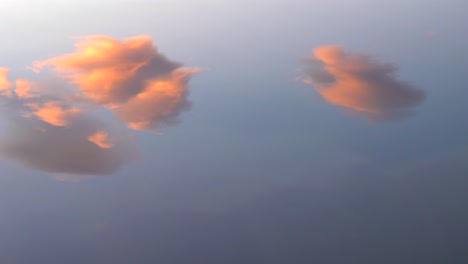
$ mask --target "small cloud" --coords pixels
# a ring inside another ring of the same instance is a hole
[[[24,105],[34,111],[31,113],[39,119],[45,122],[55,126],[67,126],[70,122],[71,118],[72,119],[81,113],[81,110],[75,107],[66,107],[62,102],[58,101],[51,101],[43,103],[28,103]]]
[[[18,79],[15,83],[16,86],[15,93],[19,98],[31,98],[38,97],[38,95],[32,93],[32,88],[30,88],[36,84],[32,82],[26,80]]]
[[[11,90],[9,90],[12,85],[12,84],[8,79],[9,69],[5,68],[0,68],[0,96],[7,97],[12,97],[12,93]]]
[[[89,136],[88,139],[91,142],[95,144],[99,147],[105,149],[109,149],[113,147],[113,143],[112,143],[108,133],[104,131],[99,131]]]
[[[7,78],[8,76],[9,70],[6,68],[0,68],[0,90],[4,90],[10,88],[12,84],[11,83]]]
[[[426,97],[425,93],[406,82],[397,79],[396,75],[397,67],[387,63],[382,63],[375,61],[369,55],[348,53],[338,46],[322,46],[315,49],[312,57],[306,58],[304,61],[306,65],[305,71],[307,78],[304,82],[312,85],[325,100],[333,104],[341,106],[353,113],[372,120],[383,121],[389,121],[399,119],[404,117],[411,113],[410,109],[421,103]]]

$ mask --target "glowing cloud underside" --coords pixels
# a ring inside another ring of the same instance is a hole
[[[307,76],[306,83],[311,84],[324,99],[333,104],[344,107],[354,113],[373,120],[386,121],[398,119],[406,116],[411,113],[409,109],[421,103],[426,97],[424,92],[415,88],[410,84],[397,79],[395,75],[397,68],[393,65],[376,62],[369,56],[361,54],[351,54],[347,53],[339,47],[335,46],[322,46],[314,50],[313,56],[304,60],[307,65],[305,72]]]
[[[50,68],[60,77],[61,85],[54,84],[49,81],[31,81],[19,79],[11,83],[8,78],[9,69],[0,68],[0,100],[2,100],[2,111],[7,121],[0,140],[0,158],[11,160],[27,167],[53,173],[79,175],[101,175],[114,173],[125,163],[138,157],[138,153],[128,129],[150,130],[177,123],[178,114],[190,107],[187,86],[191,76],[200,70],[184,67],[169,60],[159,53],[149,36],[138,36],[121,41],[105,36],[90,36],[82,38],[82,42],[76,43],[76,52],[39,62],[33,63],[33,69],[37,72]],[[100,120],[93,112],[101,109],[109,110],[119,118],[122,122]]]

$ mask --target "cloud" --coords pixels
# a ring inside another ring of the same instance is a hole
[[[0,67],[0,96],[11,96],[11,91],[7,89],[9,89],[12,85],[11,83],[7,78],[7,77],[9,73],[9,69]]]
[[[99,131],[89,136],[88,139],[91,142],[95,144],[99,147],[105,149],[109,149],[113,147],[114,145],[109,137],[109,135],[107,132],[103,131]]]
[[[80,91],[82,96],[94,103],[108,108],[124,121],[128,123],[129,128],[141,130],[154,129],[159,128],[164,125],[174,124],[179,113],[188,108],[190,104],[187,99],[188,92],[187,85],[191,76],[200,70],[197,69],[184,68],[178,63],[169,60],[159,52],[149,36],[138,36],[119,41],[111,37],[103,36],[90,36],[82,38],[80,43],[76,43],[76,52],[34,63],[33,68],[38,71],[48,67],[73,83]]]
[[[9,70],[5,68],[0,68],[0,90],[4,90],[9,88],[11,87],[11,83],[8,81],[7,76],[9,72]]]
[[[52,125],[57,126],[67,126],[72,118],[80,114],[81,110],[75,107],[65,107],[62,102],[58,101],[50,101],[43,103],[29,103],[25,105],[34,111],[31,113],[41,120]]]
[[[16,85],[12,85],[9,91],[13,96],[4,96],[0,98],[4,102],[2,112],[6,118],[0,140],[0,158],[13,161],[27,167],[53,173],[62,173],[80,175],[103,175],[113,173],[126,162],[132,160],[136,154],[136,149],[127,133],[112,130],[118,142],[110,148],[104,148],[95,143],[89,141],[88,138],[101,132],[112,129],[106,123],[71,105],[63,99],[39,95],[31,96],[24,96],[25,87],[26,83],[16,81]],[[103,138],[100,143],[105,144],[107,139]]]
[[[353,113],[372,120],[383,121],[388,121],[402,118],[411,113],[410,109],[421,103],[426,97],[425,93],[406,82],[397,79],[396,76],[397,67],[387,63],[382,63],[374,61],[372,57],[367,55],[347,53],[341,48],[337,46],[322,46],[313,50],[313,56],[304,60],[307,66],[305,72],[307,76],[306,83],[311,84],[324,99],[333,104],[341,106],[349,110]]]
[[[25,80],[19,79],[15,82],[16,87],[15,89],[15,93],[18,97],[23,98],[32,98],[37,97],[39,96],[31,92],[33,91],[32,87],[34,87],[38,84]]]
[[[32,69],[38,73],[45,69],[51,69],[57,76],[45,80],[35,81],[19,79],[11,83],[8,78],[9,69],[0,68],[0,100],[2,100],[3,113],[7,121],[0,137],[0,156],[4,159],[11,160],[27,167],[61,175],[101,175],[114,173],[125,163],[138,157],[138,152],[127,129],[150,130],[177,123],[179,114],[190,107],[188,99],[188,83],[192,75],[201,70],[197,68],[184,68],[181,64],[171,61],[159,52],[149,36],[137,36],[120,41],[111,37],[94,35],[81,38],[76,45],[76,52],[33,63]],[[96,117],[104,111],[111,111],[117,118],[108,123]]]
[[[110,174],[117,171],[124,163],[132,159],[135,153],[132,153],[134,147],[129,139],[122,138],[117,145],[111,148],[103,148],[89,141],[89,137],[102,129],[101,125],[98,121],[91,118],[81,118],[65,127],[63,126],[53,126],[35,119],[20,117],[17,116],[11,120],[7,133],[0,141],[0,153],[3,158],[14,161],[27,167],[53,173],[62,173],[84,175],[103,175]]]
[[[191,75],[199,70],[196,69],[182,69],[173,72],[169,78],[165,80],[155,80],[148,83],[146,89],[125,103],[116,106],[113,110],[120,118],[128,123],[129,127],[138,130],[142,130],[158,128],[164,125],[172,125],[177,123],[177,116],[183,111],[190,108],[191,104],[187,99],[188,92],[187,88],[187,84]]]

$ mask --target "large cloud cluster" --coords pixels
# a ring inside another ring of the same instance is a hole
[[[35,82],[19,79],[13,82],[8,79],[9,69],[0,68],[0,94],[2,98],[7,125],[0,142],[0,154],[6,159],[10,159],[29,167],[55,173],[100,175],[113,173],[124,163],[134,158],[137,151],[127,130],[122,124],[131,129],[142,130],[153,130],[165,125],[175,124],[180,113],[189,107],[187,86],[190,78],[199,69],[183,68],[181,64],[169,60],[159,52],[149,36],[137,36],[120,41],[108,36],[90,36],[82,38],[76,45],[76,52],[33,63],[33,69],[38,72],[50,69],[64,82],[61,91],[46,81]],[[108,110],[122,121],[118,123],[103,121],[97,117],[102,109]]]

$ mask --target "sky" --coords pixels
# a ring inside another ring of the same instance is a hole
[[[320,264],[365,263],[467,263],[468,212],[466,208],[468,180],[467,74],[468,70],[466,1],[300,0],[249,0],[230,1],[200,0],[69,0],[3,0],[0,10],[0,140],[0,264],[90,264],[119,263],[202,264],[315,263]]]

